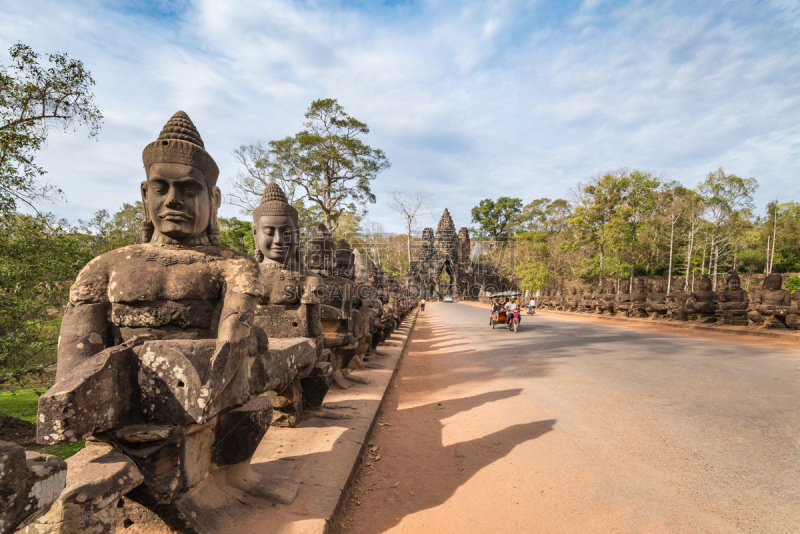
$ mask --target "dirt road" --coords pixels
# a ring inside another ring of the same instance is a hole
[[[466,305],[435,303],[422,312],[371,441],[372,451],[356,482],[351,502],[336,528],[341,532],[371,533],[384,532],[800,532],[800,352],[794,346],[763,339],[715,337],[586,322],[555,316],[524,317],[520,334],[489,328],[487,311]]]

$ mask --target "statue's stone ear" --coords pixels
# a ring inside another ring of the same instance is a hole
[[[142,243],[146,243],[150,242],[154,231],[154,227],[150,217],[147,205],[147,181],[145,180],[140,185],[140,187],[144,212],[144,217],[141,226],[141,235]]]
[[[207,233],[210,243],[215,246],[220,246],[220,233],[217,218],[218,210],[221,204],[221,192],[219,188],[215,186],[213,186],[210,193],[211,203],[212,204],[210,218]]]
[[[221,204],[221,192],[219,188],[214,185],[212,189],[211,196],[212,204],[215,215],[219,208]]]

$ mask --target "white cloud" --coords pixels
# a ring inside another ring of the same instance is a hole
[[[170,12],[143,11],[138,2],[127,8],[65,1],[41,4],[36,15],[19,2],[0,6],[0,47],[20,40],[40,51],[64,51],[84,61],[97,80],[96,95],[106,117],[98,142],[87,140],[82,132],[54,137],[41,157],[53,180],[65,186],[68,204],[51,207],[58,215],[87,218],[97,208],[116,209],[122,202],[135,200],[143,174],[139,154],[173,112],[182,108],[192,117],[221,169],[221,185],[238,170],[229,153],[239,144],[291,135],[302,127],[304,110],[314,98],[337,97],[348,112],[370,125],[369,144],[383,148],[394,165],[373,184],[379,201],[369,215],[393,231],[401,228],[382,200],[391,189],[424,187],[435,192],[440,211],[448,206],[458,227],[469,225],[469,210],[482,198],[506,195],[524,198],[563,196],[576,181],[600,171],[626,166],[658,170],[691,186],[716,167],[760,179],[759,201],[797,195],[795,175],[800,159],[798,124],[800,108],[800,46],[795,38],[800,12],[793,3],[730,3],[720,6],[682,2],[585,2],[579,6],[562,3],[516,1],[456,4],[429,1],[367,11],[336,4],[249,1],[204,2]]]

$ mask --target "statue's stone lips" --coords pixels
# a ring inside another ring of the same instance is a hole
[[[193,218],[186,214],[182,212],[168,212],[160,215],[159,214],[159,218],[170,221],[172,220],[191,221]]]

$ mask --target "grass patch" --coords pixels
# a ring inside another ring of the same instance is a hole
[[[85,441],[79,441],[74,443],[60,444],[45,448],[41,450],[42,453],[54,455],[66,460],[68,458],[72,456],[85,447]]]
[[[28,421],[35,421],[37,413],[39,397],[47,388],[29,388],[0,392],[0,413],[13,416]]]

